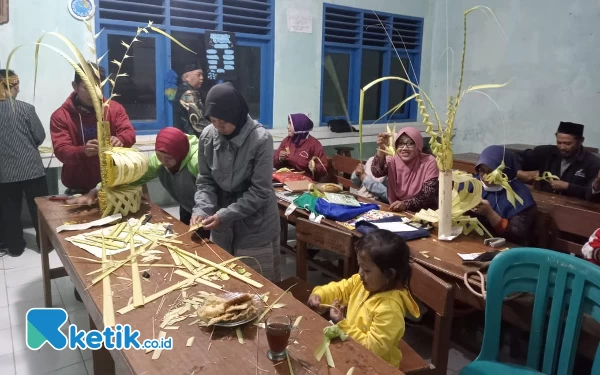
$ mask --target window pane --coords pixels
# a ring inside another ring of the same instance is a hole
[[[365,49],[362,53],[361,80],[361,88],[375,80],[382,77],[382,70],[383,52]],[[365,98],[363,110],[363,120],[376,120],[380,117],[381,87],[381,83],[368,90],[365,94]]]
[[[391,109],[397,105],[404,100],[407,96],[407,84],[401,81],[395,80],[390,80],[389,93],[389,109]],[[407,58],[402,58],[402,63],[401,65],[400,61],[397,57],[393,56],[392,59],[390,71],[390,76],[395,76],[403,78],[407,79],[407,77],[402,66],[403,63],[405,69],[408,71],[411,69]],[[406,113],[407,109],[407,103],[400,109],[396,113],[397,115]]]
[[[127,54],[134,57],[126,59],[123,64],[119,74],[127,73],[128,76],[119,77],[116,86],[115,93],[121,95],[113,99],[124,106],[131,120],[156,120],[157,116],[156,105],[156,65],[155,42],[154,38],[148,38],[138,37],[141,42],[134,44]],[[130,38],[119,35],[108,35],[108,61],[122,61],[125,51],[125,47],[121,45],[122,40],[127,40],[129,43]],[[109,73],[116,77],[118,68],[115,64],[109,63]]]
[[[206,69],[205,46],[205,38],[204,34],[187,33],[179,32],[172,32],[171,35],[196,53],[196,54],[190,52],[182,48],[175,43],[171,42],[171,67],[180,77],[185,66],[189,64],[198,64],[204,69]],[[205,74],[204,78],[204,82],[200,89],[201,97],[203,104],[209,89],[217,83],[213,80],[207,80]]]
[[[333,53],[325,52],[325,64],[328,58],[331,58],[335,73],[333,78],[331,72],[324,68],[323,91],[323,117],[336,116],[345,116],[343,103],[347,106],[348,100],[349,79],[350,67],[350,54],[344,53]],[[343,102],[339,94],[335,82],[339,80],[339,84],[343,98]]]
[[[237,79],[230,82],[240,91],[248,103],[250,115],[255,119],[260,119],[261,76],[262,69],[261,48],[256,46],[242,46],[238,45],[236,48],[236,60]]]

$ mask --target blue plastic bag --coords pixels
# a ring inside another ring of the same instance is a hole
[[[356,217],[362,214],[371,210],[379,210],[379,206],[376,204],[363,204],[362,202],[360,207],[356,207],[334,204],[330,203],[322,198],[319,198],[316,203],[315,208],[318,213],[322,215],[328,219],[336,221],[347,221]]]

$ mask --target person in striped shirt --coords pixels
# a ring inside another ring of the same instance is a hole
[[[19,77],[12,71],[8,70],[8,80],[6,70],[0,70],[0,230],[6,249],[0,250],[0,256],[8,255],[14,257],[20,256],[24,251],[26,243],[23,237],[23,228],[21,220],[21,212],[23,196],[26,200],[36,234],[38,229],[37,220],[37,207],[34,198],[48,195],[48,190],[45,171],[38,148],[43,142],[46,136],[45,131],[33,105],[15,99],[19,92]],[[36,236],[38,243],[39,249],[39,236]]]

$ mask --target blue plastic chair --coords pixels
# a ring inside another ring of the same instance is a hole
[[[460,375],[483,374],[571,374],[577,349],[583,313],[600,323],[600,267],[584,260],[565,254],[543,249],[531,248],[516,248],[503,252],[494,258],[489,268],[487,279],[487,292],[485,314],[485,328],[482,349],[476,360],[461,370]],[[534,293],[534,303],[526,366],[498,362],[500,338],[502,304],[505,297],[518,292]],[[600,345],[594,359],[592,374],[600,374]]]

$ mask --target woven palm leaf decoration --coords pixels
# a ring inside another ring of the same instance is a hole
[[[462,233],[468,235],[474,230],[479,234],[493,237],[477,218],[473,218],[464,214],[477,206],[482,200],[482,193],[483,187],[482,182],[470,174],[456,170],[455,169],[452,173],[453,186],[452,195],[452,223],[456,226],[461,226],[463,229]],[[412,221],[421,222],[437,223],[439,219],[439,210],[433,210],[429,209],[420,211],[414,215]]]
[[[35,44],[34,100],[36,86],[40,47],[44,47],[57,53],[65,59],[76,71],[90,94],[95,112],[97,123],[97,133],[102,187],[99,193],[99,205],[103,216],[119,213],[126,215],[137,212],[140,208],[141,203],[142,187],[133,187],[125,185],[137,180],[146,173],[148,166],[146,157],[136,150],[111,146],[110,123],[104,120],[110,108],[110,101],[119,95],[114,92],[118,78],[126,77],[128,73],[121,73],[121,68],[125,60],[134,56],[128,55],[133,44],[140,42],[139,38],[142,33],[147,34],[151,31],[158,33],[168,38],[186,50],[195,53],[174,38],[154,26],[151,20],[145,27],[138,28],[136,34],[130,43],[120,42],[126,50],[121,61],[114,60],[110,62],[118,67],[116,75],[109,74],[101,83],[98,67],[108,52],[95,60],[96,66],[89,64],[81,52],[68,38],[57,32],[51,32],[43,33]],[[72,56],[49,44],[42,42],[46,36],[56,37],[66,45]],[[94,35],[91,23],[85,22],[88,32],[92,35],[93,41],[87,44],[92,55],[97,56],[96,42],[102,31]],[[10,52],[7,62],[7,74],[13,54],[23,46],[19,46]],[[105,100],[103,90],[110,83],[110,96]]]
[[[407,103],[414,99],[417,104],[419,113],[425,126],[425,131],[430,137],[430,147],[440,171],[440,183],[443,176],[448,182],[451,177],[454,186],[452,193],[452,223],[463,227],[463,233],[467,234],[474,230],[481,234],[489,234],[477,219],[463,214],[481,202],[481,183],[472,177],[469,179],[461,174],[451,173],[453,165],[452,135],[454,131],[456,113],[464,95],[470,92],[478,92],[485,89],[501,88],[509,84],[490,84],[471,86],[463,91],[463,81],[465,68],[467,25],[467,16],[478,9],[489,13],[497,21],[496,17],[490,8],[482,6],[476,6],[464,12],[463,45],[458,91],[455,96],[449,96],[446,108],[446,119],[443,123],[429,96],[418,85],[406,78],[393,76],[379,78],[364,86],[360,91],[359,123],[360,155],[360,160],[364,160],[362,155],[363,133],[363,111],[365,99],[365,92],[376,85],[389,80],[396,80],[406,83],[411,88],[413,93],[381,117],[376,122],[397,111]],[[489,181],[505,187],[510,201],[515,206],[515,200],[522,202],[521,198],[516,195],[508,183],[506,176],[503,172],[504,163],[489,175]],[[424,210],[415,215],[417,220],[435,223],[439,221],[440,210]],[[391,156],[395,155],[395,145],[391,144],[382,151]],[[458,191],[457,182],[466,185],[471,185],[475,188],[470,190],[465,187]],[[411,77],[401,61],[406,77]],[[394,43],[388,33],[389,43]],[[387,29],[383,27],[387,34]]]

